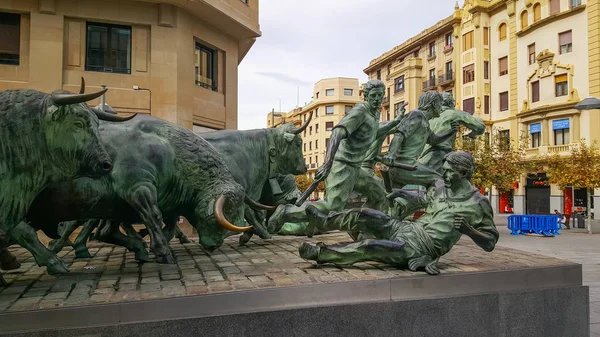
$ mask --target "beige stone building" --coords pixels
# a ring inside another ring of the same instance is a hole
[[[313,178],[316,170],[324,161],[327,147],[332,129],[355,104],[363,100],[360,94],[359,83],[358,79],[338,77],[319,80],[314,86],[312,100],[304,106],[293,110],[287,113],[282,113],[272,112],[267,115],[267,127],[277,126],[283,123],[292,123],[299,126],[308,119],[312,112],[313,117],[308,127],[302,135],[304,156],[309,176]],[[315,197],[323,198],[323,194],[315,193]]]
[[[482,118],[488,127],[485,137],[496,136],[518,141],[522,135],[529,137],[529,156],[548,153],[566,154],[584,138],[588,141],[600,140],[600,111],[576,111],[573,106],[587,96],[600,96],[600,4],[595,0],[465,0],[461,9],[456,5],[452,14],[426,30],[373,60],[365,70],[370,78],[380,78],[388,84],[388,111],[394,111],[395,105],[407,100],[411,109],[416,108],[418,96],[425,90],[452,91],[459,108]],[[555,209],[567,212],[585,200],[585,192],[568,189],[562,191],[547,183],[544,172],[529,172],[516,182],[514,191],[501,195],[491,190],[492,204],[496,210],[502,212],[512,210],[516,213],[549,213]]]
[[[77,92],[81,77],[85,78],[88,91],[99,90],[102,84],[109,88],[106,97],[107,103],[120,113],[136,112],[150,114],[195,130],[237,128],[238,82],[238,65],[260,35],[258,16],[258,0],[146,0],[142,1],[124,0],[0,0],[0,90],[16,88],[30,88],[46,92],[61,89]],[[101,101],[95,100],[91,105],[97,105]]]

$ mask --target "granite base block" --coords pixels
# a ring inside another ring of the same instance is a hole
[[[589,290],[587,286],[574,286],[521,292],[510,292],[410,300],[403,300],[271,311],[219,316],[101,326],[78,329],[43,331],[2,335],[16,337],[140,337],[229,336],[245,337],[254,336],[300,337],[329,336],[359,337],[372,336],[394,336],[429,337],[449,336],[456,337],[506,337],[510,336],[519,337],[589,337]]]

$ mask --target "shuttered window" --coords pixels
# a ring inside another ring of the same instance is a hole
[[[560,0],[549,0],[549,14],[552,15],[560,12]]]
[[[499,27],[499,41],[503,41],[506,40],[507,36],[507,25],[504,23],[502,23]]]
[[[472,31],[463,35],[463,51],[466,51],[473,48],[473,33]]]
[[[539,81],[536,81],[531,83],[531,92],[532,102],[537,102],[540,100]]]
[[[568,53],[572,51],[572,31],[570,30],[565,32],[559,33],[559,48],[560,54],[563,54]]]
[[[509,108],[508,92],[503,92],[499,94],[500,111],[507,111]]]
[[[508,74],[508,59],[506,56],[499,59],[499,76],[502,76]]]
[[[568,79],[566,74],[562,74],[562,75],[555,76],[555,97],[564,96],[568,94]]]
[[[463,111],[470,113],[471,115],[474,114],[475,108],[475,100],[474,98],[471,98],[463,100]]]

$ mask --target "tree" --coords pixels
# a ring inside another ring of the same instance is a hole
[[[498,129],[494,129],[492,138],[486,137],[480,137],[473,139],[466,135],[461,138],[457,143],[457,149],[469,152],[473,155],[475,170],[473,174],[472,181],[473,185],[482,188],[486,188],[490,190],[494,187],[500,192],[513,190],[514,182],[519,180],[521,176],[527,168],[530,163],[525,162],[525,143],[522,136],[518,142],[511,141],[508,133]]]
[[[545,156],[544,161],[547,165],[546,172],[550,182],[557,185],[562,189],[568,186],[575,188],[585,188],[587,192],[588,218],[587,225],[588,233],[592,234],[591,227],[591,194],[594,188],[600,188],[600,150],[596,142],[588,146],[582,138],[580,145],[571,147],[569,156],[562,156],[557,153]]]
[[[296,184],[299,190],[302,192],[306,191],[311,184],[312,182],[312,180],[308,175],[305,174],[301,175],[295,176]]]

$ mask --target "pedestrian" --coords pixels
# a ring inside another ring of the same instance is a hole
[[[561,217],[558,219],[558,223],[561,225],[561,229],[563,227],[566,227],[563,229],[570,229],[568,222],[566,222],[565,216],[562,214],[556,209],[555,208],[554,213],[555,215],[559,215]]]

